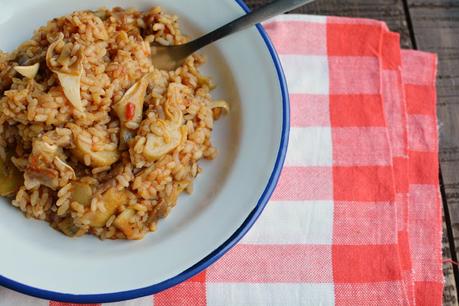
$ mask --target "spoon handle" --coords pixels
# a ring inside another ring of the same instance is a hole
[[[233,21],[201,37],[189,43],[192,46],[189,46],[194,52],[203,47],[224,37],[247,28],[273,17],[294,9],[306,4],[315,1],[313,0],[276,0]]]

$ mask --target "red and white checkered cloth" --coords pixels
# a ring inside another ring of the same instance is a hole
[[[441,258],[441,211],[438,176],[438,145],[435,78],[437,61],[435,55],[414,51],[400,51],[399,35],[389,32],[384,23],[370,20],[296,15],[284,15],[268,22],[265,26],[280,55],[288,83],[291,101],[291,131],[288,155],[277,189],[259,220],[245,238],[219,261],[202,273],[179,285],[156,295],[115,305],[184,305],[389,305],[441,305],[443,282]],[[5,289],[0,289],[0,305],[40,305],[61,306],[69,304],[44,301],[24,296]]]

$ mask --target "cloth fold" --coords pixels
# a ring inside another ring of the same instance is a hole
[[[435,55],[416,51],[400,51],[399,34],[390,32],[385,24],[375,20],[297,15],[283,15],[264,24],[280,56],[288,83],[291,103],[291,129],[288,154],[277,188],[261,217],[243,240],[216,263],[197,276],[157,295],[111,305],[391,305],[441,305],[443,282],[441,259],[441,209],[438,176],[438,138],[436,116],[435,80],[437,59]],[[68,304],[29,298],[0,288],[0,305],[43,305],[60,306]]]

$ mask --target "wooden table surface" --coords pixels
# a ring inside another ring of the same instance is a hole
[[[445,306],[458,305],[458,290],[459,275],[457,266],[448,262],[449,258],[457,262],[459,247],[459,99],[459,39],[454,29],[459,29],[459,0],[316,0],[315,2],[292,12],[297,13],[327,15],[371,18],[385,21],[391,30],[401,34],[402,47],[423,50],[437,53],[439,57],[438,96],[438,114],[440,133],[440,159],[441,169],[440,174],[443,203],[444,228],[443,243],[443,256],[445,261],[443,269],[446,281],[443,299]],[[252,10],[272,0],[245,0]]]

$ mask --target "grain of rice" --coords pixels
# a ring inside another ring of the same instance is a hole
[[[80,213],[84,213],[85,209],[84,210],[84,206],[77,202],[73,201],[72,203],[71,201],[70,207],[75,211]]]
[[[84,164],[89,167],[91,164],[91,158],[89,154],[85,154],[84,157]]]
[[[102,201],[98,201],[97,204],[97,210],[98,210],[103,213],[107,211],[105,205],[106,204]]]
[[[112,224],[116,217],[115,215],[112,215],[107,221],[105,225],[108,229]]]
[[[69,199],[66,197],[61,197],[63,198],[58,198],[58,200],[56,202],[56,206],[59,207],[69,202]]]
[[[138,128],[139,128],[139,124],[133,121],[130,121],[126,123],[125,126],[129,129],[134,130]]]
[[[78,140],[83,142],[87,144],[92,144],[92,140],[91,137],[85,134],[78,134]]]
[[[98,206],[98,200],[97,198],[93,198],[91,201],[90,205],[90,209],[93,213],[94,212],[97,210]]]
[[[69,183],[68,184],[61,188],[58,193],[57,195],[58,197],[62,197],[69,192],[72,187],[72,185],[73,184]]]
[[[63,205],[58,208],[57,213],[58,216],[62,216],[68,211],[69,207],[69,203],[68,201],[63,204]]]
[[[105,166],[103,167],[93,168],[92,170],[92,174],[96,174],[110,170],[111,167],[109,166]]]
[[[49,117],[45,114],[37,114],[36,116],[35,114],[34,121],[41,122],[45,122],[48,118]]]
[[[118,182],[121,186],[125,187],[129,186],[129,182],[126,178],[125,176],[119,175],[121,176],[117,176],[116,178],[118,181]]]
[[[170,46],[171,44],[171,42],[166,39],[161,37],[158,37],[154,40],[156,40],[156,42],[164,46]]]
[[[152,27],[153,31],[160,31],[165,29],[165,25],[162,23],[155,23]]]
[[[34,206],[38,204],[39,197],[39,193],[38,190],[34,190],[32,193],[32,194],[30,198],[31,205]]]

